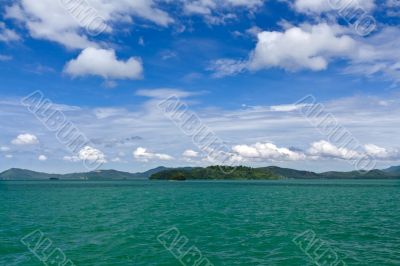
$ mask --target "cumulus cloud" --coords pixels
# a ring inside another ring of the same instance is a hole
[[[16,138],[11,141],[12,144],[17,145],[29,145],[38,144],[39,142],[38,138],[34,135],[27,133],[25,134],[21,134],[16,137]]]
[[[199,156],[199,153],[195,151],[191,150],[187,150],[183,152],[182,156],[189,158],[195,158]]]
[[[270,143],[257,143],[252,145],[238,145],[234,146],[232,150],[237,154],[245,159],[268,160],[274,160],[278,161],[285,160],[303,160],[307,157],[303,152],[293,151],[287,148],[282,148],[278,147],[274,144]]]
[[[90,146],[86,146],[80,150],[77,155],[69,156],[64,156],[63,159],[65,161],[73,162],[86,161],[100,163],[107,163],[106,157],[104,153],[101,151],[97,149]]]
[[[308,69],[316,71],[326,69],[331,58],[345,55],[354,50],[355,46],[355,42],[349,37],[344,35],[339,27],[332,27],[324,23],[316,25],[304,25],[300,27],[294,27],[287,29],[283,32],[271,31],[273,32],[265,31],[258,34],[258,43],[250,59],[249,66],[250,70],[255,70],[272,67],[280,67],[289,70]]]
[[[315,71],[326,70],[331,62],[335,60],[345,60],[347,65],[342,72],[346,74],[354,74],[367,76],[382,75],[395,81],[400,81],[400,53],[398,47],[400,40],[400,28],[387,26],[377,33],[363,38],[357,36],[347,28],[334,24],[320,23],[315,25],[303,24],[299,26],[286,25],[282,31],[263,31],[259,33],[256,46],[247,59],[236,60],[232,59],[219,59],[212,62],[207,69],[213,72],[213,77],[221,77],[239,74],[245,71],[256,71],[271,68],[281,68],[290,71],[308,70]]]
[[[385,157],[387,157],[389,154],[389,152],[384,148],[378,146],[374,144],[366,144],[364,147],[367,152],[368,153],[374,156]]]
[[[153,159],[165,161],[174,159],[173,158],[173,157],[167,154],[155,153],[149,152],[146,148],[140,147],[138,147],[133,153],[134,158],[138,160],[146,162]]]
[[[348,160],[353,160],[362,158],[367,155],[378,160],[384,161],[397,160],[400,158],[400,149],[389,149],[381,147],[374,144],[369,144],[359,147],[360,149],[356,151],[345,147],[339,147],[325,140],[315,142],[311,143],[309,148],[304,152],[297,150],[277,147],[275,144],[269,143],[258,143],[250,145],[237,145],[232,148],[232,152],[243,161],[261,161],[265,160],[280,161],[285,161],[314,160],[327,160],[331,159]]]
[[[17,0],[10,6],[6,7],[6,12],[5,17],[17,19],[25,25],[32,37],[36,38],[49,40],[57,42],[69,48],[85,48],[96,44],[89,40],[87,32],[80,29],[85,28],[91,28],[95,24],[93,21],[95,17],[100,18],[107,26],[107,31],[112,31],[115,24],[121,25],[121,22],[129,25],[133,24],[132,17],[138,17],[165,27],[174,21],[167,13],[156,7],[156,3],[152,0],[118,1],[94,0],[80,1],[81,5],[76,5],[76,1],[72,1],[34,0]],[[86,15],[91,13],[93,17]]]
[[[338,147],[331,143],[327,141],[322,140],[322,141],[315,142],[311,144],[311,146],[308,151],[310,155],[325,158],[334,158],[348,160],[359,158],[362,156],[359,152],[342,147]]]
[[[364,150],[365,148],[366,153],[374,158],[382,160],[398,160],[400,157],[400,150],[396,149],[388,149],[378,146],[374,144],[368,144],[364,145]]]
[[[361,0],[363,1],[345,0],[336,1],[328,0],[295,0],[293,4],[294,9],[299,12],[306,13],[320,13],[324,12],[335,11],[343,9],[354,9],[361,8],[366,11],[370,11],[375,7],[374,0]]]
[[[14,155],[9,154],[5,155],[5,158],[10,159],[14,158],[13,157],[13,156]]]
[[[332,26],[325,23],[321,23],[316,25],[302,24],[300,27],[292,26],[286,29],[282,32],[276,31],[263,31],[258,34],[258,41],[255,49],[251,52],[250,57],[247,61],[242,60],[220,59],[211,64],[210,69],[214,71],[216,76],[219,77],[237,74],[246,70],[251,70],[253,71],[267,68],[276,67],[291,71],[306,69],[317,71],[326,69],[331,59],[348,55],[354,51],[356,43],[352,38],[344,34],[344,30],[339,26]]]
[[[46,161],[47,159],[48,158],[44,155],[40,155],[38,158],[39,161]]]
[[[327,141],[322,140],[317,142],[312,143],[308,151],[308,155],[311,157],[314,157],[314,159],[328,159],[330,158],[346,160],[353,160],[361,158],[365,156],[369,156],[377,160],[383,161],[398,160],[400,157],[400,150],[395,148],[388,149],[374,144],[367,144],[363,146],[360,146],[360,149],[356,151],[345,147],[339,147]]]
[[[313,163],[309,165],[314,170],[328,170],[333,166],[326,161],[334,160],[335,166],[339,163],[347,164],[344,160],[332,159],[332,156],[317,157],[309,154],[307,150],[312,142],[319,141],[321,137],[320,132],[313,127],[289,104],[279,106],[254,106],[238,107],[234,109],[199,109],[202,120],[224,139],[229,141],[227,144],[231,152],[231,143],[251,145],[257,142],[262,142],[266,135],[278,148],[285,147],[293,152],[304,153]],[[183,138],[180,130],[162,116],[154,116],[155,108],[121,109],[117,115],[114,111],[101,113],[107,118],[97,120],[95,109],[87,107],[78,108],[71,106],[62,106],[74,119],[74,123],[85,131],[90,137],[94,147],[104,152],[111,159],[117,157],[126,160],[127,154],[131,154],[139,146],[146,147],[151,142],[152,147],[162,148],[168,154],[176,154],[181,155],[188,147],[192,147],[191,138]],[[400,141],[397,124],[400,113],[400,101],[395,93],[378,97],[362,95],[323,102],[326,107],[326,112],[333,113],[340,123],[353,134],[363,140],[362,144],[373,143],[385,148],[390,153],[392,146]],[[8,104],[6,99],[2,99],[0,106],[0,118],[6,131],[2,131],[2,139],[7,139],[11,132],[18,132],[22,126],[35,129],[31,133],[41,131],[40,127],[23,108],[18,102]],[[64,158],[63,146],[55,141],[51,133],[44,130],[40,136],[40,143],[46,144],[47,152],[53,154],[53,158]],[[294,161],[275,160],[273,164],[297,168],[305,167],[304,160]],[[12,151],[16,150],[15,156],[19,160],[23,158],[30,158],[31,154],[24,154],[17,149],[22,147],[11,145]],[[10,112],[15,113],[19,124],[6,118]],[[191,161],[199,161],[203,164],[215,164],[202,161],[201,155]],[[142,137],[128,136],[126,132],[134,132]],[[257,163],[263,164],[269,160],[253,159]],[[358,153],[367,152],[360,145]],[[378,159],[382,164],[390,159]],[[79,157],[67,159],[80,161]],[[289,147],[298,147],[303,150],[294,149]],[[2,145],[9,146],[5,141]],[[126,152],[120,156],[119,152]]]
[[[140,79],[142,76],[143,69],[141,60],[137,58],[132,57],[125,61],[117,59],[116,55],[114,50],[98,49],[93,47],[89,47],[82,51],[78,57],[68,62],[64,68],[64,72],[74,77],[93,75],[100,76],[106,79]]]
[[[95,148],[88,146],[86,146],[79,151],[79,159],[83,161],[97,162],[100,163],[106,163],[107,161],[103,152]]]
[[[20,36],[14,31],[6,27],[5,23],[1,22],[0,23],[0,41],[5,42],[17,41],[20,40]]]

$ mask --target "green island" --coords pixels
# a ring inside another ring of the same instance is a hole
[[[148,179],[155,180],[228,180],[267,180],[290,179],[396,179],[400,178],[400,167],[393,167],[382,170],[361,171],[339,172],[330,171],[332,172],[317,173],[273,166],[268,167],[254,168],[242,166],[235,167],[221,166],[211,166],[204,168],[196,168],[168,169],[152,174]]]
[[[212,179],[217,180],[272,180],[281,179],[282,177],[268,170],[259,168],[253,168],[242,166],[237,167],[219,166],[211,166],[204,168],[178,169],[167,170],[156,173],[150,176],[150,180],[175,180],[179,181],[184,180],[208,180]]]
[[[176,181],[195,180],[267,180],[290,179],[400,179],[400,167],[396,166],[380,170],[376,169],[369,171],[360,171],[338,172],[334,171],[319,173],[308,171],[272,166],[255,168],[243,166],[234,167],[226,166],[193,167],[169,168],[161,166],[144,172],[132,173],[113,170],[99,170],[87,172],[62,174],[36,172],[29,170],[13,168],[0,173],[0,180],[51,180],[55,181],[60,180],[90,180],[94,181],[111,180],[172,180]]]

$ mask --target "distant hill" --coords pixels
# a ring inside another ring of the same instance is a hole
[[[287,168],[282,168],[274,166],[270,166],[270,167],[257,168],[262,170],[269,171],[283,178],[288,178],[305,179],[320,178],[320,175],[316,173],[308,171],[304,171],[291,169]]]
[[[123,172],[115,170],[99,170],[90,172],[82,173],[58,174],[51,174],[39,172],[31,171],[30,170],[13,168],[0,173],[0,180],[47,180],[51,179],[70,180],[126,180],[147,179],[153,174],[158,172],[167,170],[169,168],[163,167],[159,167],[142,173],[133,173]]]
[[[162,166],[140,173],[136,173],[132,175],[136,178],[148,179],[146,178],[148,178],[152,175],[159,172],[164,171],[169,169],[169,168]]]
[[[253,168],[241,166],[235,168],[223,166],[224,170],[223,172],[219,166],[212,166],[204,168],[198,167],[171,168],[159,167],[140,173],[131,173],[114,170],[100,170],[83,173],[57,174],[51,174],[32,171],[23,169],[13,168],[0,173],[0,180],[54,180],[58,179],[63,180],[136,180],[141,179],[164,180],[205,180],[209,179],[226,180],[262,180],[285,179],[289,178],[296,179],[400,179],[400,166],[392,167],[383,170],[361,171],[340,172],[336,171],[318,173],[287,168],[282,168],[274,166],[257,168]]]
[[[153,174],[149,179],[160,180],[185,180],[208,179],[226,179],[259,180],[282,179],[292,178],[290,179],[400,179],[400,172],[388,172],[384,170],[359,171],[341,172],[330,172],[318,173],[307,171],[296,170],[287,168],[282,168],[274,166],[258,168],[240,167],[229,169],[232,174],[225,174],[216,166],[212,166],[214,167],[185,169],[170,169]]]
[[[399,174],[400,176],[400,166],[393,166],[389,168],[383,170],[384,172],[394,174]]]
[[[286,178],[303,179],[387,179],[400,178],[400,172],[396,175],[393,171],[393,173],[386,172],[383,170],[359,171],[354,171],[344,172],[334,171],[319,173],[314,172],[297,170],[285,168],[275,167],[274,166],[270,167],[260,168],[263,169],[268,170],[275,174]]]
[[[121,180],[138,179],[138,178],[135,174],[113,170],[97,170],[95,171],[83,173],[76,173],[61,175],[60,179],[76,180],[80,179],[85,180]]]
[[[28,170],[15,168],[11,168],[11,169],[5,171],[1,173],[0,174],[0,180],[46,180],[52,178],[60,178],[60,175],[56,174],[50,174],[37,172]]]
[[[381,170],[373,170],[369,171],[362,171],[340,172],[327,172],[319,174],[321,178],[334,179],[393,179],[400,178],[400,175],[398,175],[390,173],[385,172]]]

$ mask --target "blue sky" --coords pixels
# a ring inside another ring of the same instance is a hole
[[[77,1],[29,0],[1,1],[0,37],[0,170],[17,167],[56,172],[85,171],[82,161],[87,154],[83,151],[73,154],[20,103],[21,99],[38,89],[59,108],[91,141],[89,155],[99,156],[103,162],[102,168],[112,168],[129,171],[141,171],[157,166],[209,165],[213,163],[199,147],[157,109],[157,101],[172,95],[178,95],[229,148],[241,164],[256,166],[275,165],[320,171],[337,169],[350,170],[354,168],[346,154],[367,154],[376,158],[378,168],[399,164],[400,152],[400,138],[397,134],[400,108],[398,83],[400,79],[400,28],[400,3],[394,0],[378,1],[371,0],[357,1],[341,0],[342,7],[331,6],[331,1],[283,0],[279,1],[243,0],[112,1],[97,0]],[[314,96],[360,144],[355,150],[333,143],[290,105],[309,94]],[[89,11],[86,17],[81,12]]]

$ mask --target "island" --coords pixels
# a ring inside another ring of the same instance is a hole
[[[175,169],[165,170],[154,174],[150,176],[151,181],[152,180],[208,180],[212,179],[217,180],[274,180],[283,178],[282,176],[275,174],[271,171],[259,168],[253,168],[242,166],[237,167],[221,166],[209,166],[211,167],[201,168],[199,167],[195,168]]]
[[[284,168],[273,166],[257,168],[254,168],[242,166],[235,167],[221,166],[211,166],[206,168],[196,167],[197,168],[166,169],[153,174],[148,178],[151,180],[176,180],[180,181],[189,180],[268,180],[291,179],[400,179],[400,167],[393,167],[381,170],[361,171],[340,172],[334,171],[319,173],[308,171],[297,170],[288,168]]]
[[[99,170],[81,173],[58,174],[38,172],[24,169],[12,168],[0,173],[0,180],[48,180],[52,181],[61,180],[72,180],[91,181],[114,180],[126,181],[133,180],[165,180],[174,181],[197,180],[268,180],[291,179],[400,179],[400,166],[395,166],[385,169],[376,169],[369,171],[356,171],[342,172],[334,171],[319,173],[309,171],[284,168],[273,166],[254,168],[245,166],[236,166],[238,167],[226,166],[192,167],[170,168],[161,166],[144,172],[131,173],[114,170]]]

